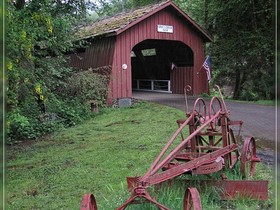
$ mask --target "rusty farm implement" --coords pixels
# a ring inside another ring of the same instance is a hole
[[[122,210],[131,204],[139,204],[149,202],[153,204],[161,210],[168,210],[169,208],[159,203],[149,194],[148,189],[151,186],[160,184],[186,173],[193,175],[211,174],[226,169],[232,169],[240,160],[240,170],[243,180],[228,180],[223,173],[221,175],[222,179],[218,181],[213,181],[212,184],[218,187],[222,188],[223,194],[220,196],[224,199],[230,199],[239,196],[246,196],[263,200],[268,199],[268,181],[264,180],[244,180],[246,178],[254,175],[256,164],[261,159],[256,156],[256,143],[254,137],[247,137],[244,141],[241,151],[239,153],[240,136],[243,122],[230,120],[228,111],[219,87],[217,85],[221,100],[217,97],[212,97],[208,107],[204,99],[198,98],[194,101],[193,109],[189,112],[187,103],[187,108],[186,112],[187,118],[182,120],[177,120],[178,128],[151,165],[147,172],[142,177],[127,177],[128,188],[132,195],[116,210]],[[198,210],[202,209],[199,193],[195,187],[190,187],[186,189],[183,201],[183,210],[193,209]],[[80,209],[83,210],[97,210],[95,198],[93,194],[84,194]],[[189,135],[185,137],[183,133],[183,129],[188,129]],[[192,88],[189,86],[185,86],[185,93]],[[177,138],[182,139],[178,142],[174,145]],[[172,149],[169,148],[173,145]],[[235,127],[235,133],[233,127]]]

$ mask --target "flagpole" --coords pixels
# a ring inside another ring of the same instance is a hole
[[[202,68],[204,68],[205,69],[208,83],[207,85],[208,87],[207,89],[209,90],[207,91],[209,96],[210,94],[210,87],[211,75],[210,68],[210,64],[208,60],[209,59],[209,55],[207,56],[206,57],[203,63],[200,68],[197,72],[197,76],[199,75]]]
[[[199,74],[203,66],[202,64],[199,70],[198,69],[197,76]]]
[[[208,83],[208,94],[210,97],[210,80]]]

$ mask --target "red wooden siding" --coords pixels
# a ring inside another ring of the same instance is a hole
[[[175,92],[181,93],[185,84],[192,81],[193,89],[193,94],[197,95],[202,92],[207,92],[207,85],[203,74],[196,74],[204,61],[204,44],[202,38],[187,25],[185,21],[174,14],[174,10],[166,9],[162,10],[137,24],[117,36],[116,45],[113,62],[112,75],[112,97],[115,98],[132,97],[131,70],[131,61],[130,54],[133,47],[140,42],[147,39],[175,40],[183,42],[193,50],[194,56],[194,67],[179,68],[177,73],[172,73],[172,79],[174,91]],[[161,33],[157,32],[157,24],[166,25],[173,25],[173,33]],[[128,68],[125,70],[121,69],[122,64],[127,64]]]
[[[70,55],[70,64],[71,66],[76,68],[83,69],[83,67],[85,54],[84,52],[82,53],[74,53]]]
[[[180,67],[178,68],[177,68],[172,71],[171,72],[171,79],[170,77],[171,83],[171,91],[174,93],[183,94],[185,85],[191,85],[193,88],[193,68],[191,67]],[[191,95],[193,92],[194,91],[191,91]]]
[[[95,68],[105,66],[112,65],[113,61],[113,56],[115,45],[116,37],[106,37],[108,38],[99,39],[94,41],[90,47],[86,49],[85,57],[83,61],[83,65],[82,65],[84,69],[90,68]]]

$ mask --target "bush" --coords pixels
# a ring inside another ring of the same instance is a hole
[[[35,116],[33,112],[24,116],[22,112],[18,111],[8,114],[7,119],[7,143],[9,144],[16,143],[23,140],[28,139],[35,139],[42,136],[53,132],[65,127],[73,126],[80,123],[91,116],[90,108],[74,101],[62,102],[64,101],[57,100],[56,103],[51,105],[47,103],[47,108],[50,112],[42,113]],[[25,110],[25,115],[27,112]]]
[[[43,75],[43,71],[41,68],[42,78],[49,78],[44,82],[42,81],[36,85],[32,83],[27,86],[24,82],[22,86],[26,87],[23,96],[25,97],[18,97],[17,109],[10,109],[7,116],[8,126],[8,130],[7,134],[8,138],[8,143],[12,143],[26,139],[34,139],[53,132],[63,127],[70,127],[78,124],[89,118],[92,114],[89,101],[96,101],[100,107],[105,104],[108,93],[109,74],[111,71],[111,66],[107,66],[94,69],[89,69],[86,71],[80,71],[74,74],[70,74],[68,70],[62,71],[66,74],[63,79],[59,80],[51,75]],[[43,97],[42,101],[44,108],[40,107],[36,93],[38,87],[40,87],[40,93]],[[52,69],[55,72],[54,68],[60,68],[54,65]]]
[[[240,100],[251,101],[255,101],[259,100],[259,98],[258,94],[250,90],[243,90],[241,91]]]
[[[46,109],[45,113],[41,112],[37,104],[36,100],[30,101],[21,106],[19,109],[9,112],[7,116],[7,143],[12,144],[27,139],[34,139],[53,132],[65,127],[73,126],[82,122],[92,116],[92,112],[90,110],[89,104],[81,103],[77,98],[71,99],[58,98],[55,94],[51,93],[46,94],[46,100],[44,101]]]
[[[94,69],[91,69],[91,68],[86,71],[81,71],[75,74],[68,78],[67,83],[68,84],[64,92],[67,94],[70,99],[74,99],[73,98],[77,99],[82,103],[93,100],[97,101],[99,105],[105,104],[108,93],[109,72],[111,72],[111,66],[105,66],[103,67],[98,68]]]
[[[241,100],[250,101],[255,101],[259,100],[259,95],[256,91],[253,84],[251,84],[253,83],[248,81],[246,82],[245,82],[243,86],[242,87],[242,88],[239,99]]]
[[[70,65],[68,53],[72,52],[77,48],[85,48],[86,42],[77,42],[72,32],[77,22],[84,18],[86,8],[84,3],[77,5],[71,1],[62,3],[60,9],[50,1],[30,1],[18,8],[19,5],[10,1],[7,5],[7,13],[5,13],[9,27],[7,31],[7,36],[10,41],[7,45],[6,67],[7,71],[7,87],[6,91],[7,97],[7,138],[9,143],[11,143],[25,139],[33,139],[54,131],[65,126],[71,126],[81,122],[89,116],[90,107],[85,102],[85,100],[98,100],[99,103],[104,102],[107,95],[107,81],[104,73],[99,76],[96,71],[93,76],[88,74],[81,76],[73,75],[74,70]],[[71,96],[68,91],[72,91],[73,84],[75,94]],[[60,10],[65,7],[65,11]]]
[[[90,110],[91,109],[85,105],[87,104],[84,104],[80,103],[78,99],[59,99],[54,96],[46,102],[47,111],[50,113],[55,113],[57,116],[57,120],[65,127],[69,127],[77,124],[82,122],[84,120],[91,116]]]
[[[11,113],[8,114],[7,127],[8,142],[14,141],[22,139],[31,139],[35,137],[34,132],[33,126],[32,125],[27,117],[22,115],[19,110],[16,110]]]

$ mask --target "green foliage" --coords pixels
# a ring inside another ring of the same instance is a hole
[[[111,71],[111,67],[109,66],[107,67],[102,67],[98,69],[90,69],[86,71],[81,71],[72,75],[73,76],[69,77],[67,81],[68,85],[64,92],[68,95],[69,98],[77,98],[79,101],[84,102],[91,101],[95,101],[99,104],[105,104],[108,93],[109,74]],[[104,73],[102,75],[97,71]]]
[[[58,99],[54,94],[46,93],[47,98],[45,102],[46,109],[46,113],[42,113],[37,105],[38,104],[25,104],[21,106],[21,110],[14,110],[8,113],[7,120],[7,134],[8,138],[7,143],[10,144],[16,143],[26,139],[35,139],[46,134],[48,134],[58,130],[62,128],[73,126],[82,122],[87,119],[93,115],[90,111],[90,104],[82,103],[77,99]]]
[[[49,113],[55,113],[56,117],[57,120],[61,122],[61,124],[65,127],[69,127],[80,123],[84,120],[91,116],[90,109],[88,105],[80,103],[78,99],[68,99],[60,100],[55,97],[56,96],[50,96],[49,102],[47,103],[46,104],[48,108]]]
[[[8,141],[12,139],[17,140],[15,139],[29,138],[33,138],[34,136],[34,131],[28,118],[22,115],[18,110],[14,110],[11,114],[10,112],[8,116],[7,127],[7,133],[9,137],[9,139]]]
[[[243,87],[240,94],[239,98],[240,100],[251,101],[256,101],[260,99],[260,97],[258,93],[258,92],[255,91],[251,89],[251,85],[253,85],[249,83],[251,82],[245,82],[243,85]]]
[[[14,7],[11,2],[8,3],[6,12],[8,29],[7,32],[7,46],[6,46],[8,86],[7,97],[8,95],[8,110],[13,109],[20,104],[25,103],[29,103],[30,96],[33,95],[35,83],[45,81],[47,77],[41,72],[48,72],[51,66],[56,69],[57,66],[51,64],[47,61],[42,60],[47,56],[57,56],[63,54],[66,50],[70,50],[73,46],[73,44],[69,42],[71,39],[69,33],[69,28],[72,24],[73,20],[70,18],[52,16],[50,7],[51,1],[44,1],[40,4],[35,1],[30,1],[25,7],[19,10]],[[64,60],[60,58],[59,65],[61,66]],[[42,63],[47,63],[46,65],[42,65]],[[59,72],[60,68],[56,70]]]
[[[244,97],[244,92],[249,93],[248,100],[265,99],[272,99],[274,96],[274,60],[273,56],[274,48],[274,41],[270,38],[274,36],[272,20],[274,12],[273,8],[272,1],[241,1],[243,2],[230,1],[229,3],[220,5],[225,9],[218,11],[215,15],[216,25],[214,29],[217,34],[216,41],[211,50],[216,59],[215,63],[222,74],[219,79],[225,74],[229,77],[234,78],[232,85],[235,85],[234,94],[234,98],[236,99]],[[235,24],[229,24],[230,22]]]
[[[273,99],[275,95],[274,46],[274,25],[273,20],[275,16],[274,2],[270,0],[253,1],[241,0],[231,0],[227,1],[213,0],[203,0],[189,1],[176,0],[174,1],[211,34],[214,41],[207,46],[207,53],[212,57],[212,63],[211,67],[214,84],[227,85],[234,87],[233,99],[253,100],[264,99]]]
[[[71,51],[77,47],[83,46],[83,42],[75,42],[72,31],[76,24],[85,18],[87,10],[93,4],[78,0],[70,1],[47,0],[39,1],[28,1],[22,0],[15,3],[12,1],[7,2],[6,18],[7,22],[7,35],[6,39],[10,41],[6,43],[7,95],[7,120],[10,124],[7,131],[9,143],[26,139],[33,139],[45,134],[52,132],[64,126],[68,127],[78,123],[90,116],[89,112],[90,108],[81,98],[75,97],[69,98],[62,90],[68,89],[71,85],[71,76],[75,71],[69,66],[68,57],[64,55]],[[95,91],[95,96],[99,98],[100,91],[99,87],[89,86]],[[104,102],[104,95],[101,95],[99,100]],[[95,76],[96,81],[100,81],[98,76]],[[100,85],[102,82],[96,83],[93,84]]]

